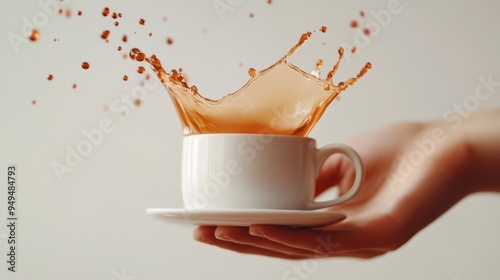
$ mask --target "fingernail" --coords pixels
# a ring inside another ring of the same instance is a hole
[[[194,240],[202,242],[206,241],[205,240],[205,239],[201,233],[197,230],[196,229],[193,233],[193,236]]]
[[[226,236],[227,235],[222,234],[214,236],[219,240],[227,241],[231,241],[231,239]]]
[[[252,228],[249,229],[249,234],[253,236],[261,237],[265,237],[265,235],[263,233],[256,229]]]

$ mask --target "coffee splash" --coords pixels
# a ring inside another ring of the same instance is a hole
[[[289,57],[304,43],[311,37],[311,31],[302,35],[299,41],[286,55],[273,65],[259,72],[251,68],[249,71],[250,79],[242,88],[217,100],[208,99],[199,94],[197,87],[188,85],[182,71],[172,70],[168,73],[164,70],[160,61],[155,55],[148,57],[137,48],[132,49],[129,54],[130,58],[139,61],[147,61],[150,65],[167,90],[174,104],[183,125],[185,135],[216,133],[261,133],[304,136],[308,134],[320,118],[330,103],[342,92],[364,75],[371,67],[369,61],[356,76],[338,84],[334,85],[332,79],[338,68],[344,53],[343,47],[338,49],[339,57],[333,68],[324,79],[319,78],[319,71],[324,63],[320,59],[316,64],[316,69],[310,74],[303,71],[296,66],[288,62]]]

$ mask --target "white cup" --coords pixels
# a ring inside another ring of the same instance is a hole
[[[339,144],[333,144],[317,149],[315,140],[307,137],[264,134],[202,134],[183,137],[182,189],[185,209],[208,209],[212,210],[229,209],[269,209],[310,210],[328,207],[344,202],[354,196],[358,190],[363,180],[363,166],[359,155],[350,147]],[[331,200],[314,202],[315,184],[321,166],[328,157],[337,153],[345,155],[353,162],[356,173],[353,185],[347,193],[340,197]]]

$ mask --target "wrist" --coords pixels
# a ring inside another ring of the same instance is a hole
[[[431,137],[436,144],[436,151],[433,157],[433,167],[440,175],[447,178],[442,178],[446,184],[445,188],[448,188],[448,192],[458,195],[459,199],[476,192],[480,191],[476,183],[479,176],[475,167],[474,154],[474,147],[467,134],[466,130],[455,128],[445,121],[430,122],[426,128],[424,133],[429,137]]]

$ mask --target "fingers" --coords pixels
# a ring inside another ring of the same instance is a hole
[[[294,239],[283,236],[276,238],[284,232],[276,231],[275,228],[282,228],[275,226],[253,226],[249,228],[243,227],[210,227],[204,226],[198,228],[195,232],[195,240],[229,250],[247,254],[254,254],[278,258],[291,259],[321,258],[329,256],[363,258],[370,258],[384,254],[388,250],[380,249],[361,249],[352,251],[341,249],[339,243],[335,243],[331,238],[321,236],[322,232],[310,230],[298,231],[295,229],[290,229],[297,238],[303,238],[307,239],[299,243]],[[313,240],[305,232],[315,233]],[[290,232],[286,232],[285,235],[290,235]],[[296,242],[290,244],[289,242]]]
[[[328,231],[290,228],[281,226],[261,225],[253,225],[248,229],[251,235],[265,238],[270,241],[298,249],[306,250],[312,252],[317,255],[324,255],[335,256],[362,251],[387,251],[387,248],[378,248],[369,235],[361,234],[359,230],[340,230]]]
[[[301,256],[282,253],[278,251],[269,250],[253,246],[220,240],[215,237],[215,233],[216,227],[210,226],[200,226],[195,230],[194,235],[194,239],[200,242],[226,249],[245,254],[250,254],[266,256],[278,258],[295,260],[302,259],[306,258],[306,256]]]
[[[257,238],[249,233],[249,228],[245,227],[219,226],[214,233],[215,237],[220,240],[232,242],[244,245],[249,245],[260,248],[272,251],[281,253],[292,256],[296,256],[306,258],[311,257],[311,252],[308,250],[304,250],[297,248],[292,247],[269,240],[265,238]]]

